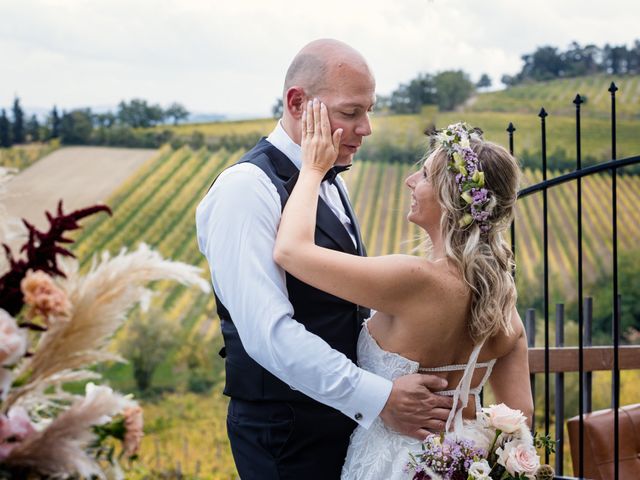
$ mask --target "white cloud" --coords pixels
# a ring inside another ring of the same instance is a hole
[[[124,98],[140,97],[166,105],[175,99],[195,111],[267,115],[281,88],[284,72],[297,49],[317,37],[335,37],[350,43],[365,55],[376,74],[379,93],[387,93],[421,71],[433,72],[452,68],[468,71],[474,80],[487,71],[497,84],[502,74],[519,71],[521,55],[547,43],[564,49],[572,39],[584,43],[629,43],[636,38],[640,4],[631,1],[589,2],[574,0],[543,0],[534,2],[450,0],[328,0],[305,4],[297,0],[258,1],[138,0],[91,1],[87,0],[0,0],[0,49],[4,63],[0,79],[0,104],[8,107],[17,92],[25,105],[48,107],[55,103],[64,108],[92,105],[114,105]]]

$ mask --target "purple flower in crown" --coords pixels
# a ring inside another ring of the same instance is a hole
[[[437,133],[435,137],[435,145],[440,147],[446,151],[450,158],[448,169],[455,173],[455,179],[466,212],[459,221],[459,226],[463,228],[477,221],[482,232],[488,232],[491,228],[491,223],[488,219],[492,206],[490,191],[484,187],[484,175],[477,155],[471,147],[471,140],[481,140],[478,129],[472,129],[467,123],[458,122]]]

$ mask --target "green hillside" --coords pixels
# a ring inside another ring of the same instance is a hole
[[[575,115],[575,106],[572,102],[577,93],[587,99],[582,107],[588,116],[602,118],[609,118],[611,110],[611,98],[608,89],[613,80],[620,90],[616,93],[618,119],[640,119],[640,76],[628,76],[614,77],[607,75],[594,75],[590,76],[561,79],[549,81],[524,84],[512,87],[500,91],[478,94],[469,104],[466,110],[478,112],[538,113],[542,105],[551,115]]]

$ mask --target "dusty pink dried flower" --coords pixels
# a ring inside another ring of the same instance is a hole
[[[40,270],[28,272],[21,282],[21,289],[23,293],[25,302],[30,308],[29,316],[34,316],[38,314],[43,315],[48,325],[51,317],[56,317],[66,315],[70,308],[70,303],[64,291],[59,288],[54,282],[51,276]]]
[[[143,413],[142,408],[138,405],[126,408],[123,413],[125,429],[124,448],[125,455],[130,457],[136,454],[139,448],[143,435]]]

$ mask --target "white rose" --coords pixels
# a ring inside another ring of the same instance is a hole
[[[521,474],[523,473],[529,476],[534,476],[540,465],[540,459],[533,445],[518,441],[512,441],[507,443],[501,448],[497,449],[498,463],[504,466],[511,475]]]
[[[459,437],[464,439],[473,441],[475,448],[479,448],[488,451],[494,439],[495,435],[493,431],[485,427],[481,422],[475,421],[470,421],[465,423]]]
[[[526,419],[521,411],[512,409],[502,403],[498,405],[492,405],[488,408],[483,408],[483,413],[486,415],[490,425],[497,429],[510,434],[520,430],[521,426],[526,424]]]
[[[14,318],[4,310],[0,308],[0,365],[12,365],[18,362],[24,355],[27,349],[27,333],[25,329],[19,328]]]
[[[491,467],[485,458],[480,461],[476,461],[471,464],[469,468],[468,473],[469,477],[475,480],[491,480],[489,475],[491,471]]]

